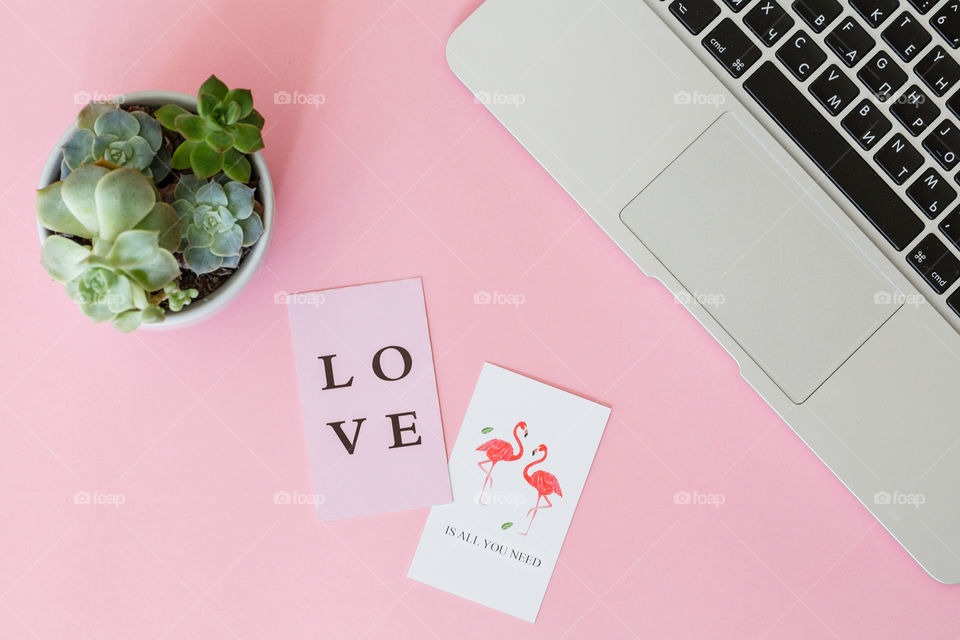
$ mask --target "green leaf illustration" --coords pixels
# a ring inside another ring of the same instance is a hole
[[[493,431],[493,427],[486,427],[481,430],[481,434],[485,434],[489,433]]]
[[[508,529],[513,526],[514,523],[512,522],[505,522],[505,523],[501,525],[501,529],[505,530]]]

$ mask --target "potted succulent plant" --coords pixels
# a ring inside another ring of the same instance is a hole
[[[266,251],[274,216],[272,183],[261,154],[263,118],[254,108],[250,90],[228,88],[213,75],[200,88],[197,98],[173,92],[144,92],[128,94],[111,103],[87,103],[48,160],[37,196],[37,217],[42,246],[42,264],[53,279],[62,283],[81,311],[96,322],[109,320],[119,331],[131,331],[141,326],[165,329],[191,325],[217,312],[251,279]]]

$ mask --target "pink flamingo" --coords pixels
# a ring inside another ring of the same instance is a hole
[[[523,473],[524,478],[538,493],[537,501],[534,507],[528,510],[527,515],[532,514],[526,530],[520,535],[527,535],[538,510],[539,511],[541,498],[547,503],[543,508],[548,508],[553,506],[549,500],[548,496],[555,493],[562,498],[562,492],[557,479],[552,473],[540,470],[530,474],[528,469],[543,462],[547,457],[547,448],[545,444],[541,444],[533,450],[534,457],[539,452],[543,453],[542,457],[533,461],[524,468]]]
[[[477,464],[485,473],[484,482],[479,499],[479,504],[484,505],[482,499],[488,483],[492,489],[492,472],[494,467],[498,462],[519,460],[523,454],[523,445],[518,433],[522,431],[524,438],[527,434],[526,423],[521,421],[516,424],[513,431],[513,435],[519,447],[518,451],[514,453],[512,444],[500,439],[492,439],[480,445],[476,450],[486,453],[487,459]],[[483,466],[489,462],[489,469]]]

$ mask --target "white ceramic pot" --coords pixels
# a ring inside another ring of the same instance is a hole
[[[257,272],[267,251],[274,223],[274,196],[273,187],[267,166],[260,152],[248,154],[252,168],[252,174],[258,178],[256,198],[263,204],[264,233],[248,253],[234,273],[217,289],[210,294],[193,302],[178,312],[167,311],[161,323],[145,323],[137,330],[163,330],[178,329],[196,324],[211,317],[223,309],[252,278]],[[163,91],[144,91],[122,95],[122,104],[135,104],[158,107],[167,104],[174,104],[196,113],[196,97],[177,92]],[[77,129],[73,123],[61,137],[52,151],[44,167],[38,187],[43,188],[59,180],[62,154],[61,148]],[[38,223],[41,244],[50,233]]]

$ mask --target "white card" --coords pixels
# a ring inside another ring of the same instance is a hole
[[[611,409],[488,363],[484,365],[449,461],[454,503],[432,507],[407,577],[531,622],[535,621]]]

